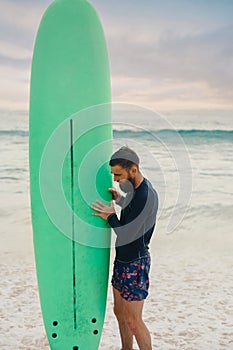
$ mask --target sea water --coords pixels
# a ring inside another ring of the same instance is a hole
[[[184,112],[175,115],[163,113],[164,115],[133,106],[117,105],[113,109],[113,133],[114,139],[113,146],[114,150],[125,145],[133,148],[140,155],[142,172],[151,182],[158,192],[159,198],[159,208],[156,232],[157,236],[167,236],[166,245],[171,245],[175,238],[181,235],[174,249],[182,248],[186,251],[210,247],[212,253],[230,254],[232,249],[233,205],[233,189],[232,180],[233,168],[232,157],[233,135],[233,125],[232,120],[229,116],[224,119],[208,115],[202,119],[186,116]],[[27,253],[32,251],[32,234],[30,212],[28,144],[29,138],[28,113],[1,111],[0,141],[1,151],[0,190],[1,200],[0,214],[1,224],[1,252],[6,253]]]

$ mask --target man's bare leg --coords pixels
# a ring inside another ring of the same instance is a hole
[[[122,345],[122,350],[132,350],[133,344],[133,335],[126,321],[126,315],[124,309],[124,302],[123,304],[124,299],[121,296],[118,290],[116,290],[113,286],[114,306],[114,312],[118,321],[121,339]]]
[[[152,350],[152,346],[150,333],[142,319],[142,312],[144,304],[144,300],[140,301],[132,301],[130,302],[123,299],[124,309],[126,316],[126,321],[131,331],[135,337],[140,350]]]

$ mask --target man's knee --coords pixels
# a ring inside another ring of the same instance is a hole
[[[139,318],[131,315],[125,315],[125,319],[126,323],[133,335],[135,335],[137,331],[138,327],[140,327],[140,323],[143,321]]]

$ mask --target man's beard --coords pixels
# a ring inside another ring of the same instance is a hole
[[[122,180],[119,182],[119,186],[120,188],[123,192],[128,193],[133,192],[135,187],[135,179],[133,179],[129,174],[128,179]]]

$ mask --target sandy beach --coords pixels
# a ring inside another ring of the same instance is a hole
[[[144,307],[144,319],[152,335],[153,349],[158,350],[233,350],[233,240],[232,229],[233,225],[232,206],[232,140],[228,131],[217,132],[209,130],[198,133],[188,129],[184,138],[190,153],[193,181],[190,196],[190,203],[185,202],[185,198],[181,198],[180,203],[176,204],[180,181],[178,170],[174,167],[169,154],[157,143],[148,141],[146,132],[137,133],[124,131],[115,132],[119,143],[123,137],[128,137],[128,144],[135,139],[140,141],[138,146],[143,160],[143,168],[159,193],[160,203],[157,226],[150,248],[152,257],[151,282],[150,293]],[[33,252],[33,238],[30,215],[28,156],[28,132],[14,131],[2,131],[2,147],[3,151],[1,199],[0,270],[0,350],[20,349],[31,350],[49,350],[41,314]],[[111,286],[109,286],[106,317],[99,350],[119,350],[121,345],[117,325],[113,311],[113,302]],[[183,219],[171,235],[166,232],[175,205],[185,214]],[[180,149],[173,139],[172,131],[168,136],[164,133],[167,144],[175,155]],[[23,127],[27,130],[27,119]],[[7,117],[5,130],[8,130]],[[147,148],[140,148],[143,143]],[[156,155],[153,159],[152,152]]]
[[[180,233],[172,235],[164,235],[158,233],[153,240],[152,249],[153,262],[152,263],[150,295],[145,303],[144,318],[152,335],[153,343],[153,349],[162,350],[233,350],[233,300],[232,296],[233,284],[232,272],[233,266],[230,251],[230,241],[222,246],[215,241],[213,245],[208,247],[198,239],[188,251],[184,236]],[[22,251],[21,254],[2,254],[1,263],[1,305],[0,346],[2,350],[18,349],[33,350],[49,350],[49,348],[45,334],[40,308],[33,254],[32,250],[26,253]],[[105,324],[99,349],[106,350],[120,350],[120,340],[116,321],[112,310],[113,306],[111,287],[109,286],[108,300]],[[136,343],[134,348],[138,349]]]

